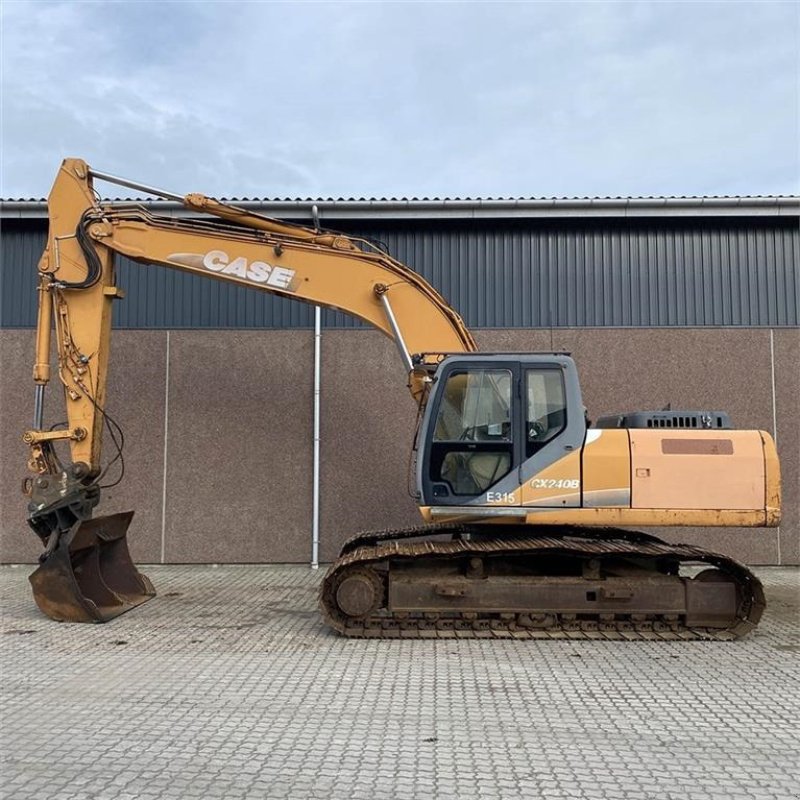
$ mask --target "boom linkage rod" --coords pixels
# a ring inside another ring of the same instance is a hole
[[[101,172],[92,168],[88,168],[88,174],[93,178],[117,185],[137,190],[166,199],[174,200],[183,204],[185,196],[136,182],[128,179]]]
[[[388,297],[386,287],[379,287],[377,293],[385,311],[390,326],[393,332],[397,347],[407,372],[413,371],[413,362],[398,324],[393,310]]]

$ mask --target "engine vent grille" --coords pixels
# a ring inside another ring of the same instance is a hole
[[[707,430],[716,429],[732,429],[731,419],[727,413],[719,411],[707,411],[689,410],[673,411],[640,411],[621,414],[604,415],[598,418],[594,427],[599,428],[642,428]]]

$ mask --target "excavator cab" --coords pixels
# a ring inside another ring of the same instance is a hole
[[[521,484],[557,462],[563,461],[564,473],[559,479],[574,491],[569,498],[560,498],[558,506],[579,505],[580,458],[564,459],[570,455],[579,453],[585,437],[586,425],[576,367],[570,356],[559,354],[512,354],[480,355],[470,354],[446,358],[437,371],[423,421],[421,457],[418,461],[418,485],[424,505],[448,514],[462,507],[496,507],[506,509],[522,506]]]

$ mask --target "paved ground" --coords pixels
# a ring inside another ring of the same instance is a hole
[[[203,798],[449,799],[462,798],[784,798],[799,797],[800,602],[796,569],[761,569],[770,605],[761,627],[747,639],[733,643],[635,643],[475,641],[356,641],[339,638],[323,628],[314,606],[318,574],[301,567],[152,567],[146,570],[161,593],[157,599],[105,626],[59,625],[41,617],[30,599],[26,578],[29,568],[0,568],[2,703],[2,797],[35,800]]]

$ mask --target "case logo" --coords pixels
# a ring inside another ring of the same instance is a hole
[[[235,276],[259,284],[294,293],[298,282],[295,270],[273,265],[257,260],[249,262],[245,257],[240,256],[232,258],[223,250],[211,250],[205,254],[183,253],[175,253],[168,256],[168,260],[182,265],[196,268],[201,267],[209,271]]]

